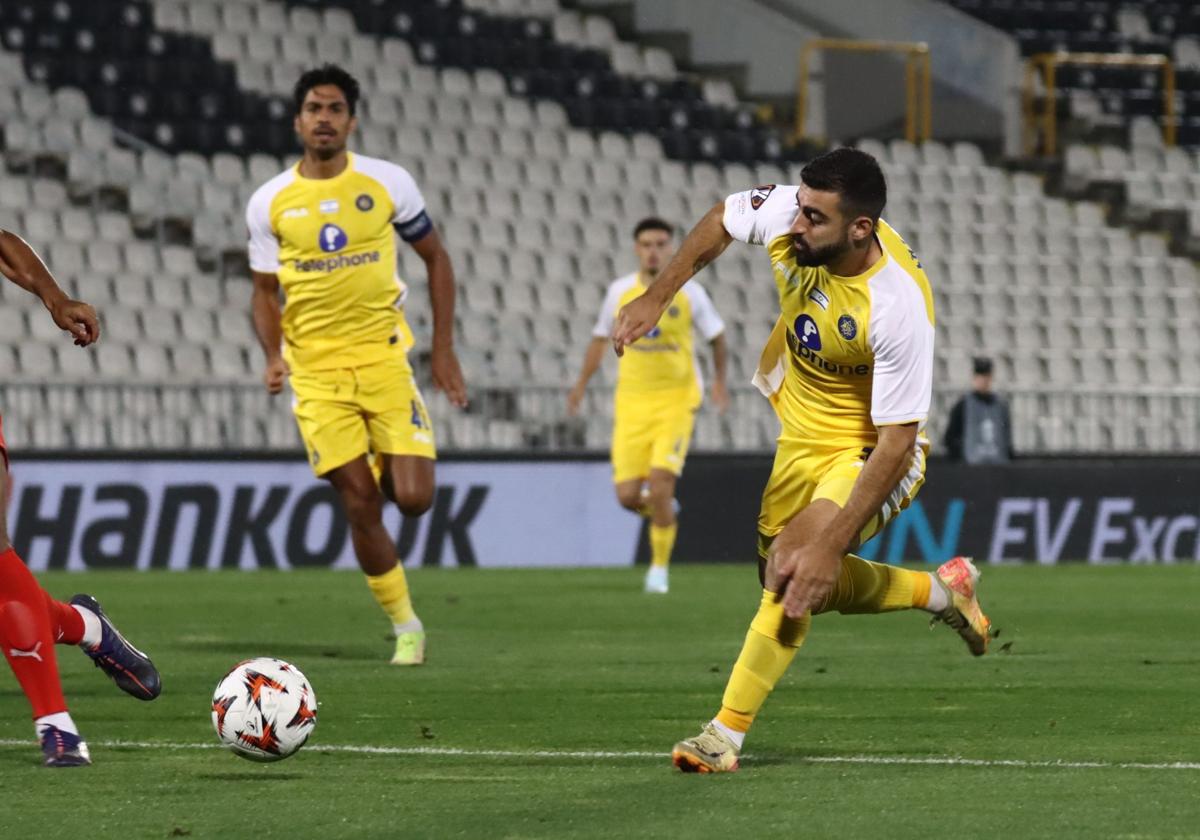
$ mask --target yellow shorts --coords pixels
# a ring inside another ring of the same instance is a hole
[[[682,473],[693,429],[698,400],[692,390],[681,392],[667,391],[618,395],[615,404],[611,454],[614,484],[646,477],[653,468],[668,471],[677,476]]]
[[[434,459],[436,455],[434,436],[428,413],[405,355],[398,354],[387,361],[355,368],[291,373],[290,380],[295,395],[294,413],[314,473],[320,476],[363,455],[410,455]]]
[[[869,454],[867,449],[818,449],[803,443],[780,439],[771,474],[763,494],[758,524],[759,537],[758,546],[759,555],[765,559],[771,542],[792,518],[816,499],[827,499],[841,506],[845,505]],[[924,449],[916,448],[909,469],[878,512],[861,532],[858,544],[864,543],[873,537],[902,510],[909,506],[925,480],[926,459]]]

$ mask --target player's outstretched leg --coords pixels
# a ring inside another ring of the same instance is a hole
[[[104,612],[95,597],[84,594],[77,594],[70,601],[71,605],[98,618],[99,639],[92,643],[88,639],[80,643],[84,653],[125,692],[143,701],[149,701],[158,697],[161,691],[161,677],[150,658],[127,641]]]
[[[806,637],[811,623],[811,615],[807,612],[800,620],[786,617],[781,599],[776,593],[764,589],[758,610],[746,635],[743,647],[731,671],[718,713],[697,735],[677,743],[672,752],[672,763],[682,771],[708,773],[738,770],[740,752],[745,736],[771,691],[787,669]]]
[[[937,579],[949,598],[949,602],[945,608],[935,614],[936,618],[956,630],[964,640],[973,655],[980,656],[987,652],[990,639],[990,620],[983,612],[977,597],[977,586],[980,574],[970,558],[955,557],[937,569]]]
[[[68,712],[58,672],[54,646],[55,633],[47,608],[48,598],[15,550],[4,545],[0,553],[0,643],[3,653],[31,706],[36,731],[43,750],[44,764],[49,767],[83,766],[90,763],[88,750]]]

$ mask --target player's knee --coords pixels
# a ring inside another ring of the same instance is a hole
[[[620,486],[616,490],[616,494],[619,504],[626,509],[635,512],[640,511],[643,503],[641,490],[641,486],[631,487]]]
[[[648,484],[649,497],[651,502],[657,504],[668,502],[673,498],[675,489],[675,482],[674,477],[664,478],[652,477]]]
[[[431,508],[433,499],[432,489],[416,488],[405,488],[395,492],[393,500],[403,515],[409,517],[417,517],[422,515]]]
[[[352,528],[358,528],[369,527],[379,522],[382,516],[382,497],[377,487],[373,484],[364,484],[341,488],[341,497],[347,520]]]

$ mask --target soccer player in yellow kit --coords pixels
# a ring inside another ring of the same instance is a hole
[[[395,234],[411,245],[426,265],[432,302],[434,329],[431,365],[434,383],[460,408],[466,404],[465,384],[453,347],[454,278],[450,260],[428,215],[419,189],[407,170],[388,162],[348,152],[347,139],[355,129],[359,84],[341,68],[329,65],[304,73],[295,86],[295,129],[305,151],[299,163],[260,186],[247,206],[250,266],[254,277],[253,317],[266,358],[265,384],[271,393],[279,393],[288,377],[294,392],[294,411],[313,471],[335,486],[344,507],[356,556],[377,602],[391,619],[396,637],[394,665],[421,665],[425,656],[425,629],[412,607],[405,575],[381,517],[384,495],[407,516],[419,516],[431,506],[434,490],[435,441],[426,408],[406,356],[413,340],[402,311],[407,289],[397,274]]]
[[[928,442],[922,433],[931,401],[935,314],[929,282],[915,254],[880,216],[886,202],[886,183],[875,159],[859,150],[837,149],[812,161],[801,173],[801,186],[768,185],[727,197],[698,223],[659,278],[640,298],[623,307],[612,335],[619,354],[652,329],[677,290],[736,239],[768,250],[782,312],[763,355],[754,382],[772,400],[782,427],[758,522],[762,598],[726,687],[719,712],[699,735],[677,743],[672,762],[685,772],[735,771],[746,732],[808,633],[812,615],[825,612],[872,613],[914,608],[929,611],[958,631],[974,655],[986,653],[990,625],[976,598],[977,569],[966,558],[955,558],[932,574],[869,562],[851,553],[911,502],[923,482]]]
[[[713,400],[721,413],[727,409],[725,326],[704,289],[694,282],[676,293],[658,326],[620,360],[614,403],[614,426],[611,451],[615,489],[620,505],[650,519],[651,564],[644,582],[645,592],[667,594],[669,587],[668,567],[677,532],[675,489],[684,464],[693,429],[695,413],[702,403],[703,387],[693,342],[693,329],[709,342],[713,352]],[[568,398],[568,414],[576,415],[589,380],[599,367],[620,307],[642,294],[658,275],[673,250],[674,227],[661,219],[652,217],[639,221],[634,230],[634,247],[640,270],[615,280],[608,289],[587,350],[581,373]]]

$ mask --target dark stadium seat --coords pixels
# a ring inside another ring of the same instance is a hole
[[[565,106],[571,123],[577,127],[628,133],[638,130],[673,130],[667,154],[685,160],[721,159],[728,153],[736,155],[729,160],[776,159],[796,158],[777,137],[769,144],[762,140],[772,129],[759,125],[745,137],[717,136],[713,131],[730,131],[737,123],[737,115],[725,108],[704,104],[698,83],[685,79],[663,84],[635,79],[615,73],[607,55],[599,50],[555,42],[549,27],[533,18],[499,18],[466,9],[456,0],[396,0],[385,5],[372,0],[286,0],[290,6],[320,8],[334,6],[349,10],[361,30],[381,35],[396,35],[410,42],[421,62],[468,69],[483,67],[498,69],[508,75],[513,93],[558,101]],[[654,103],[653,109],[627,106],[640,88],[642,98]],[[686,124],[681,125],[674,114],[686,113]]]
[[[53,3],[21,2],[0,4],[0,37],[7,48],[23,54],[28,75],[53,87],[73,86],[83,90],[96,113],[110,117],[118,128],[173,151],[189,150],[208,154],[228,150],[277,154],[290,151],[295,144],[290,132],[226,132],[224,123],[232,119],[262,119],[283,116],[267,97],[238,89],[232,65],[214,58],[210,43],[199,37],[154,30],[150,4],[142,0],[98,4],[92,0],[57,0]]]

